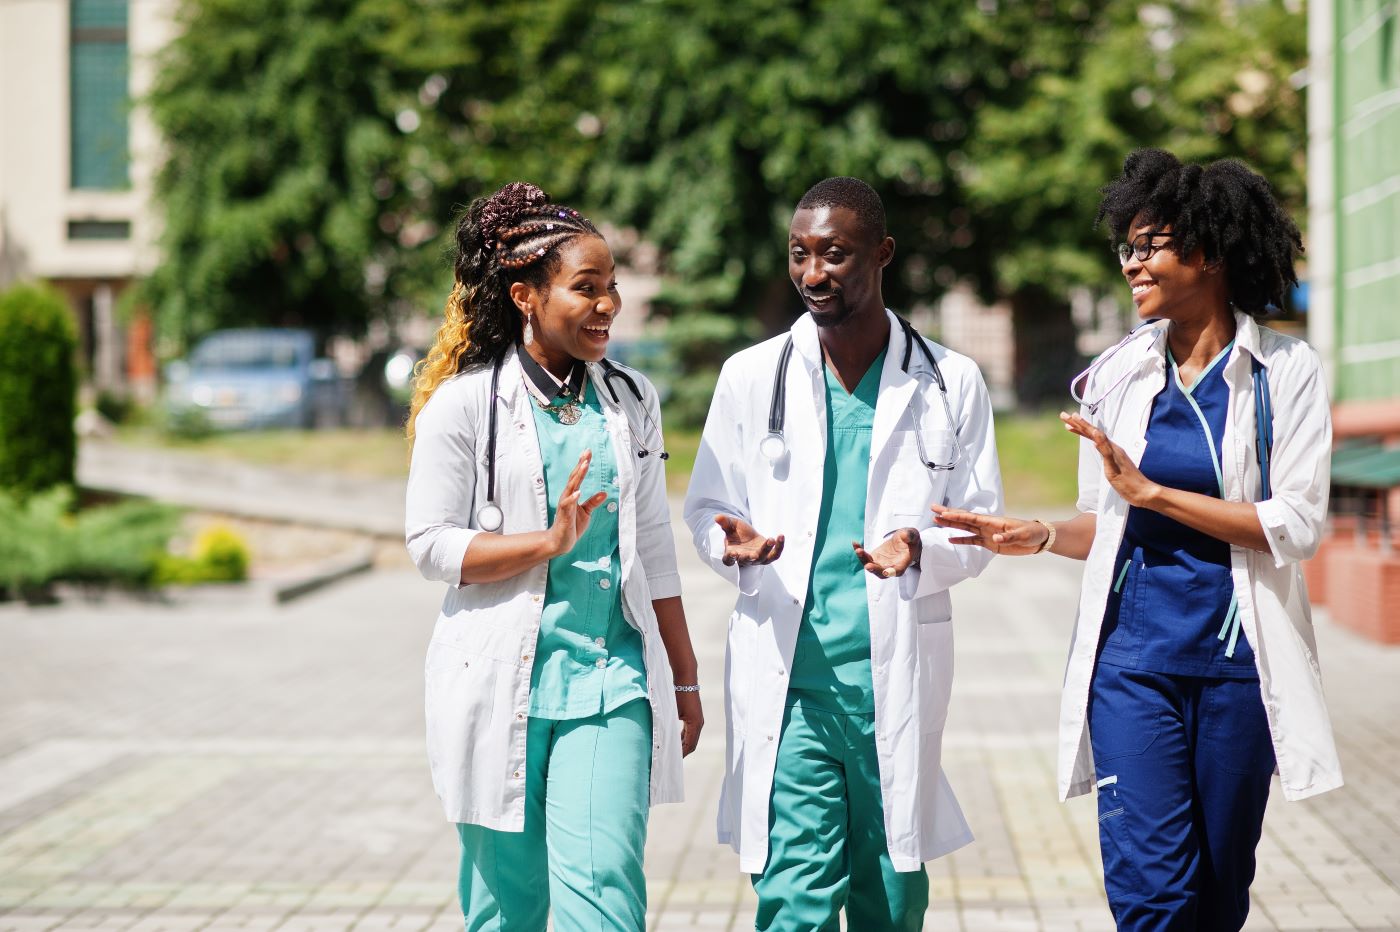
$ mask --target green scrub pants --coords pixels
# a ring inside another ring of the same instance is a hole
[[[528,724],[525,823],[523,832],[505,832],[469,824],[457,824],[462,846],[459,888],[466,932],[545,932],[552,903],[555,932],[644,930],[646,903],[643,857],[647,831],[652,743],[651,711],[648,702],[639,698],[607,713],[581,719],[555,720],[531,717]]]
[[[764,872],[752,878],[759,901],[755,929],[800,932],[839,932],[838,912],[845,906],[847,928],[864,932],[921,929],[929,898],[927,871],[896,873],[888,855],[872,715],[833,713],[805,707],[800,703],[787,707],[780,740],[770,807],[769,859]]]

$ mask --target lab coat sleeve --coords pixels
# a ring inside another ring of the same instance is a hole
[[[1076,505],[1078,512],[1098,514],[1099,506],[1099,497],[1103,480],[1103,459],[1091,442],[1080,437],[1079,444],[1078,467],[1078,495]],[[1093,424],[1093,418],[1086,405],[1081,407],[1080,415],[1087,421]]]
[[[999,514],[1002,509],[1002,490],[990,398],[979,370],[969,361],[958,391],[959,407],[958,437],[964,448],[964,458],[950,474],[941,504],[987,514]],[[982,548],[949,543],[949,538],[964,536],[962,531],[934,526],[921,531],[922,551],[918,567],[907,570],[900,578],[900,595],[906,599],[919,598],[944,590],[965,579],[978,576],[991,560],[993,553]]]
[[[740,396],[736,390],[733,360],[729,360],[721,371],[702,434],[684,506],[684,517],[699,555],[714,571],[748,595],[755,594],[765,569],[761,566],[727,566],[723,562],[726,537],[714,519],[720,515],[730,515],[751,524],[744,463],[747,437]]]
[[[652,599],[670,598],[681,595],[681,586],[666,490],[665,463],[659,455],[663,441],[661,416],[658,397],[654,387],[638,372],[632,376],[641,386],[646,414],[642,424],[634,426],[642,442],[657,452],[639,458],[636,493],[636,552],[643,565]]]
[[[405,540],[410,555],[423,577],[461,587],[462,562],[470,542],[481,531],[469,527],[474,505],[476,437],[469,414],[459,402],[461,394],[455,382],[440,386],[418,414],[406,493]]]
[[[1295,343],[1287,356],[1272,364],[1268,373],[1273,406],[1273,449],[1271,461],[1271,498],[1255,503],[1258,516],[1264,530],[1277,568],[1313,557],[1323,536],[1329,496],[1332,435],[1330,405],[1317,351],[1305,344]]]

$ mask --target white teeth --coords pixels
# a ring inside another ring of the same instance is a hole
[[[1134,295],[1142,293],[1149,289],[1153,285],[1149,284],[1141,284],[1133,286],[1131,290]]]

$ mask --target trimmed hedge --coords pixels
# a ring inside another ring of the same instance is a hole
[[[76,451],[74,427],[77,385],[76,357],[77,337],[72,313],[64,298],[47,287],[23,285],[0,295],[0,489],[23,495],[74,482]]]

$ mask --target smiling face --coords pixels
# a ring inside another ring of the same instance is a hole
[[[855,212],[846,207],[817,207],[796,210],[790,224],[788,262],[790,278],[815,322],[822,328],[833,327],[871,315],[883,315],[881,284],[882,271],[894,255],[894,240],[888,236],[879,237],[867,230]]]
[[[579,236],[560,246],[558,267],[546,282],[538,287],[522,282],[511,286],[510,293],[521,313],[532,315],[533,343],[526,349],[543,365],[558,377],[565,377],[576,360],[595,362],[603,358],[608,347],[610,325],[622,306],[615,278],[614,260],[605,241],[598,236]]]
[[[1223,268],[1220,264],[1207,265],[1200,249],[1184,258],[1175,251],[1170,226],[1151,224],[1140,213],[1130,224],[1126,242],[1139,245],[1150,236],[1154,250],[1145,261],[1130,252],[1121,270],[1132,290],[1132,298],[1141,320],[1162,319],[1178,323],[1212,315],[1227,301]]]

